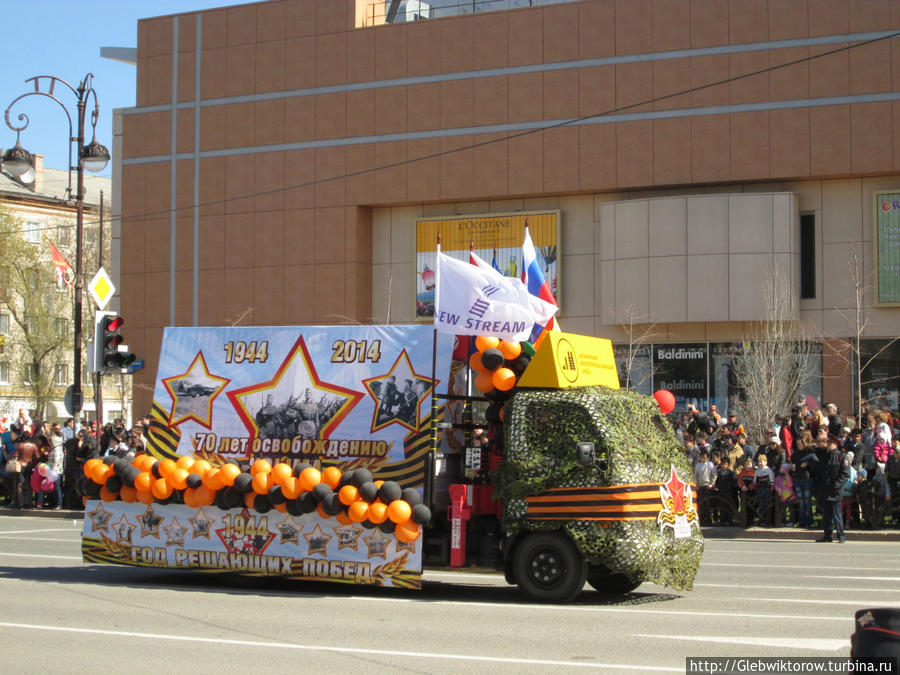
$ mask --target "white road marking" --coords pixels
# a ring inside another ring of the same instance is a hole
[[[28,541],[37,543],[48,542],[52,542],[75,543],[79,541],[78,539],[68,539],[44,538],[36,539],[32,537],[26,537],[4,536],[0,535],[0,540],[13,540]]]
[[[801,603],[808,604],[845,605],[858,606],[862,603],[858,600],[837,600],[815,599],[766,598],[755,596],[754,597],[734,598],[734,600],[750,602],[758,601],[769,602]],[[876,604],[880,607],[884,607],[893,608],[900,607],[900,602],[879,600]]]
[[[762,590],[788,590],[802,592],[810,590],[839,591],[847,591],[877,593],[880,595],[886,593],[900,593],[900,588],[865,588],[857,586],[851,587],[839,587],[829,586],[825,587],[805,586],[774,586],[766,584]],[[693,587],[704,587],[729,588],[734,589],[736,585],[733,583],[720,584],[714,583],[695,583]]]
[[[728,567],[751,568],[776,568],[797,569],[798,565],[795,564],[791,565],[768,564],[732,563],[718,563],[701,561],[701,567]],[[847,567],[829,565],[826,569],[833,570],[874,571],[885,571],[885,566],[873,567],[845,566]]]
[[[607,670],[611,669],[635,671],[675,672],[684,673],[684,667],[675,668],[629,664],[591,663],[590,662],[484,656],[449,653],[433,653],[378,649],[371,649],[245,640],[151,633],[145,633],[57,626],[23,624],[0,622],[1,627],[17,628],[136,638],[206,643],[270,649],[275,648],[281,649],[378,656],[393,656],[409,658],[421,658],[511,664],[590,668]]]
[[[689,641],[694,642],[707,642],[734,645],[744,645],[826,651],[834,651],[851,648],[849,640],[839,639],[796,638],[774,637],[729,637],[723,636],[683,635],[633,634],[632,637]]]
[[[25,534],[34,533],[57,532],[72,532],[71,528],[50,528],[46,529],[24,530],[4,531],[0,531],[0,535]]]
[[[64,556],[54,555],[32,554],[14,553],[0,552],[0,556],[13,556],[18,557],[41,558],[59,559],[76,560],[80,561],[83,559],[79,556]]]
[[[796,575],[806,577],[828,579],[852,579],[874,581],[879,581],[900,582],[900,577],[887,577],[865,576],[843,576],[835,575],[837,576],[817,575]],[[828,569],[833,569],[835,568],[828,567]]]

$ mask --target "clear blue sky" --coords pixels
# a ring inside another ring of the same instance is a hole
[[[76,87],[87,73],[92,73],[101,108],[97,129],[97,141],[111,147],[112,109],[135,106],[135,66],[99,57],[101,47],[137,47],[137,21],[142,18],[245,3],[236,0],[2,0],[3,33],[7,43],[0,75],[0,109],[5,110],[15,98],[32,89],[24,80],[37,75],[52,75],[64,79]],[[68,125],[65,114],[55,102],[40,96],[30,96],[18,102],[11,112],[11,120],[18,125],[17,114],[23,112],[30,118],[29,128],[22,132],[21,143],[28,151],[44,155],[44,167],[65,170],[68,163]],[[0,124],[0,152],[15,144],[15,134],[2,120]],[[67,89],[58,96],[70,110],[75,124],[75,97]],[[110,175],[109,168],[100,175]]]

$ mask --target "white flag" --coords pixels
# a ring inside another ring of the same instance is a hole
[[[486,262],[471,254],[477,265],[472,265],[445,255],[438,248],[437,256],[434,324],[438,331],[459,335],[488,335],[512,341],[518,341],[528,339],[535,321],[541,319],[546,311],[543,307],[533,309],[531,300],[526,288],[518,279],[503,276]]]

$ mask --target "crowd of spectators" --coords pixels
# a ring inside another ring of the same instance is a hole
[[[789,415],[779,416],[761,433],[745,429],[737,414],[732,411],[722,418],[714,404],[705,412],[693,406],[675,419],[675,431],[694,467],[698,514],[702,525],[785,526],[813,529],[825,525],[826,540],[830,540],[832,510],[839,512],[845,527],[850,529],[900,527],[900,414],[889,410],[863,408],[861,419],[842,415],[834,403],[812,411],[803,401],[792,408]],[[748,442],[748,431],[763,442]],[[836,533],[843,541],[843,531]]]
[[[149,429],[149,418],[145,417],[131,428],[126,428],[122,420],[117,419],[98,430],[96,421],[68,419],[62,423],[34,420],[23,410],[16,420],[0,419],[0,502],[5,500],[8,508],[81,508],[83,503],[73,487],[85,461],[110,455],[121,457],[133,456],[145,449],[144,440]]]

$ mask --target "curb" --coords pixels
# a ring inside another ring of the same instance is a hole
[[[20,509],[7,507],[0,509],[0,516],[20,517],[25,516],[58,519],[76,519],[81,520],[84,516],[84,510],[68,510]]]

